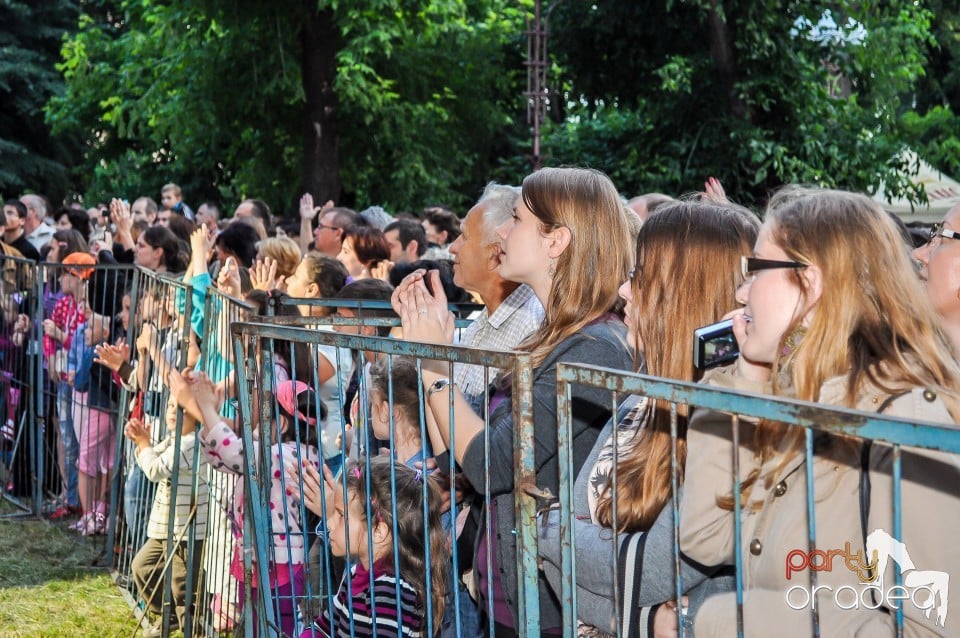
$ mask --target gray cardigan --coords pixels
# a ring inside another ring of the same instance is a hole
[[[656,606],[675,597],[673,500],[668,501],[653,525],[646,533],[622,534],[615,538],[611,529],[592,524],[588,509],[587,493],[590,473],[605,442],[612,435],[614,422],[612,418],[603,429],[577,477],[574,488],[574,527],[576,550],[575,560],[578,603],[577,616],[580,620],[606,633],[615,634],[615,624],[620,623],[624,637],[647,636]],[[734,589],[734,578],[725,572],[708,576],[708,572],[717,572],[697,565],[681,556],[681,575],[684,592],[689,598],[688,614],[692,618],[699,606],[709,595]],[[548,512],[543,523],[538,526],[538,548],[543,570],[551,587],[559,598],[561,588],[560,559],[560,511],[555,509]],[[639,402],[639,397],[629,397],[618,408],[618,423]],[[621,618],[615,616],[614,595],[619,597]],[[624,601],[631,597],[636,604],[636,608],[624,609]],[[633,595],[625,595],[625,585],[632,585]]]
[[[560,343],[533,373],[533,384],[536,484],[557,494],[559,482],[557,452],[558,444],[556,363],[585,363],[619,369],[629,369],[633,363],[632,352],[626,341],[626,328],[619,319],[611,316],[589,325]],[[496,524],[491,541],[504,594],[517,626],[517,553],[515,533],[514,478],[514,426],[512,418],[512,401],[508,399],[493,412],[490,419],[489,445],[489,463],[484,452],[484,435],[476,436],[468,447],[462,463],[463,472],[478,493],[482,494],[489,469],[491,506],[495,508]],[[602,427],[610,418],[610,393],[598,388],[574,386],[572,391],[573,405],[573,441],[574,471],[578,473],[593,446]],[[539,581],[541,629],[558,628],[561,624],[559,604],[542,577]],[[481,530],[477,537],[478,545],[486,525],[481,524]]]

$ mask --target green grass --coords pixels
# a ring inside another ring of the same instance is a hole
[[[105,541],[102,536],[92,541],[66,529],[67,524],[54,524],[47,521],[27,518],[16,520],[0,520],[0,633],[4,638],[29,637],[57,638],[94,636],[101,638],[133,636],[137,626],[132,610],[109,575],[107,568],[97,563]],[[2,507],[0,511],[9,512],[10,508]]]

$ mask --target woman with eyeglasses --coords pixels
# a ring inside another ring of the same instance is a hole
[[[816,548],[809,547],[807,486],[803,428],[739,419],[739,450],[734,450],[731,415],[699,409],[690,419],[684,492],[681,505],[681,548],[687,558],[706,566],[734,565],[733,454],[739,454],[739,489],[742,506],[743,629],[746,636],[813,636],[813,600],[819,615],[820,636],[893,636],[896,606],[902,607],[907,636],[958,635],[960,614],[947,615],[947,591],[940,571],[960,574],[960,553],[954,536],[960,524],[960,463],[954,454],[902,448],[902,545],[894,540],[892,446],[821,432],[815,433],[812,466]],[[792,189],[773,197],[753,253],[742,260],[748,278],[736,296],[743,306],[732,319],[742,355],[734,365],[713,370],[703,380],[714,385],[880,413],[910,421],[955,422],[960,415],[960,371],[932,306],[916,285],[915,269],[897,228],[880,207],[863,194]],[[695,619],[696,637],[737,635],[736,595],[732,592],[707,599]],[[856,560],[868,561],[865,545],[890,558],[871,592],[861,580],[871,573]],[[898,559],[910,600],[899,600],[892,563]],[[819,593],[811,595],[813,564]]]
[[[920,263],[920,278],[924,282],[927,295],[941,319],[941,325],[956,352],[960,353],[960,204],[949,210],[941,223],[934,226],[930,233],[929,242],[913,250],[913,257]]]

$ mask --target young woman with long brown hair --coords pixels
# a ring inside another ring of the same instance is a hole
[[[623,636],[633,636],[653,607],[674,597],[671,469],[670,404],[633,396],[620,405],[615,435],[612,421],[607,424],[577,479],[574,496],[579,620],[608,633],[615,633],[615,625],[620,623]],[[664,205],[644,223],[637,238],[635,274],[620,287],[630,343],[638,352],[639,369],[651,375],[687,381],[698,380],[704,371],[694,368],[692,346],[694,330],[719,319],[735,301],[735,293],[742,280],[734,267],[756,239],[759,222],[749,211],[738,207],[691,201]],[[560,511],[553,509],[540,529],[540,553],[546,575],[559,596],[560,542]],[[726,578],[706,582],[706,573],[684,564],[683,583],[692,600],[691,611],[707,594],[728,588]],[[682,467],[686,451],[685,435],[687,416],[685,406],[678,406],[678,455]],[[617,582],[634,582],[633,596],[620,595],[620,618],[613,611]],[[611,528],[620,532],[619,545],[615,543]],[[612,490],[615,474],[616,494]]]
[[[624,207],[612,182],[604,174],[588,169],[555,168],[541,170],[526,177],[513,219],[496,230],[501,243],[500,274],[506,279],[528,284],[544,306],[546,315],[541,328],[519,347],[533,359],[533,408],[537,486],[557,493],[558,483],[556,392],[556,365],[561,362],[588,363],[623,369],[633,364],[624,324],[614,312],[618,304],[617,286],[624,280],[633,262]],[[518,614],[514,492],[514,430],[512,400],[509,396],[490,413],[488,433],[484,433],[484,419],[473,412],[462,393],[454,389],[454,423],[449,423],[450,380],[424,368],[424,386],[429,388],[427,401],[435,421],[429,431],[436,454],[451,446],[451,432],[455,430],[452,452],[475,491],[483,493],[489,480],[493,534],[488,538],[485,524],[481,524],[473,555],[481,606],[498,636],[517,634]],[[422,274],[414,273],[395,291],[394,301],[402,320],[406,340],[448,342],[454,324],[441,292],[436,298],[426,286]],[[575,404],[573,441],[576,471],[591,448],[602,426],[610,417],[609,396],[599,389],[579,387],[574,392]],[[545,636],[560,630],[559,607],[543,581],[540,586],[540,621]],[[487,545],[492,548],[493,564],[487,564]],[[432,291],[441,290],[434,278]],[[489,454],[485,449],[485,438],[489,438]],[[494,594],[488,599],[488,583]]]
[[[744,306],[733,319],[742,355],[735,365],[713,371],[704,381],[719,385],[890,415],[910,421],[956,422],[960,414],[960,371],[932,306],[918,285],[909,251],[891,218],[867,196],[847,192],[791,190],[773,198],[754,251],[742,259],[747,280],[737,295]],[[819,611],[819,633],[825,636],[893,636],[894,608],[903,608],[906,635],[956,635],[960,629],[960,615],[946,616],[946,589],[936,599],[920,594],[916,603],[889,597],[894,569],[876,569],[878,589],[872,593],[841,557],[833,558],[830,570],[817,559],[817,592],[812,592],[811,572],[794,556],[795,571],[785,567],[788,555],[838,550],[866,556],[867,537],[893,533],[893,447],[820,432],[815,435],[812,465],[813,485],[808,487],[803,430],[776,423],[739,421],[739,450],[733,449],[731,415],[704,410],[695,412],[689,424],[686,480],[681,507],[681,548],[688,557],[708,566],[734,563],[733,458],[738,453],[742,509],[744,631],[747,636],[813,636],[812,605]],[[902,448],[902,524],[900,561],[908,596],[939,571],[960,573],[960,554],[954,537],[960,521],[960,466],[955,455]],[[732,592],[706,600],[694,625],[697,636],[729,636],[737,631],[736,597]],[[808,488],[814,499],[816,549],[808,541]]]

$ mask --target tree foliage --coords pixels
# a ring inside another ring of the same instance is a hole
[[[13,106],[0,114],[0,185],[58,192],[68,181],[89,199],[152,194],[167,180],[182,184],[191,203],[210,198],[232,203],[249,196],[263,198],[278,210],[290,209],[303,190],[350,205],[382,204],[390,210],[415,210],[430,202],[466,207],[490,178],[516,183],[530,170],[530,132],[523,115],[525,24],[534,0],[168,0],[47,0],[2,3],[0,85]],[[542,146],[545,164],[590,165],[607,171],[625,193],[696,191],[711,174],[747,203],[762,201],[773,188],[790,181],[872,191],[882,182],[892,195],[910,188],[899,153],[908,146],[936,166],[960,175],[960,9],[948,0],[667,0],[643,3],[615,0],[542,0],[550,16],[551,90]],[[63,42],[59,68],[65,90],[52,66],[64,27],[73,23]],[[40,104],[47,100],[46,114],[52,137],[40,121]],[[70,138],[83,141],[79,151],[63,145]]]
[[[657,4],[598,0],[591,3],[565,2],[555,11],[552,42],[572,116],[553,128],[544,144],[555,163],[574,161],[581,149],[588,149],[590,162],[614,175],[620,188],[632,193],[658,190],[674,193],[700,188],[706,176],[716,176],[747,201],[763,200],[771,189],[790,181],[870,191],[883,181],[893,193],[908,188],[898,156],[906,141],[900,126],[902,98],[923,74],[926,50],[931,41],[931,13],[914,2],[813,2],[805,0],[703,0]],[[825,15],[831,16],[836,27],[828,34],[821,23]]]
[[[43,109],[49,98],[63,92],[63,80],[54,67],[59,56],[60,42],[66,30],[73,28],[77,14],[76,3],[69,0],[33,0],[26,2],[8,0],[0,4],[0,101],[4,105],[0,112],[0,192],[6,197],[13,197],[29,189],[52,195],[55,201],[67,193],[69,186],[69,169],[76,151],[75,143],[68,138],[51,135],[44,121]]]
[[[326,152],[337,154],[337,180],[327,182],[330,191],[315,193],[364,206],[375,202],[394,208],[414,208],[434,198],[461,203],[481,186],[499,130],[508,119],[513,77],[506,58],[514,49],[523,13],[501,0],[406,2],[395,0],[244,2],[180,0],[162,4],[144,0],[124,0],[83,14],[78,31],[66,41],[62,66],[69,92],[50,104],[50,120],[57,130],[83,133],[89,146],[82,166],[90,181],[81,187],[94,198],[111,193],[154,192],[163,181],[178,181],[190,199],[260,197],[279,207],[291,207],[302,190],[304,141],[313,128],[336,127],[336,136]],[[328,19],[332,25],[332,85],[333,99],[322,108],[336,119],[305,122],[301,48],[318,44],[303,38],[304,23]]]

